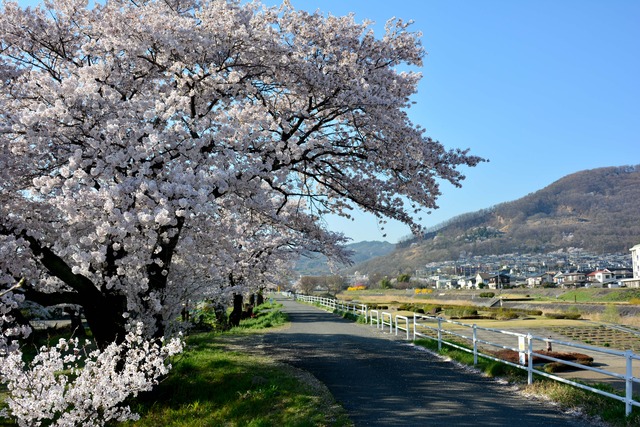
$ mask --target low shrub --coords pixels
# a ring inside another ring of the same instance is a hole
[[[446,308],[445,312],[448,316],[452,317],[462,318],[472,316],[478,316],[478,310],[472,307],[463,307],[455,308],[451,308]]]
[[[563,319],[576,320],[581,318],[581,314],[576,312],[566,313],[568,312],[560,313],[552,313],[546,312],[548,313],[544,313],[544,316],[551,319]]]
[[[495,293],[493,292],[483,292],[479,294],[480,299],[481,298],[491,298],[495,297]]]
[[[503,309],[501,308],[495,313],[491,316],[497,320],[511,320],[516,319],[520,316],[519,315],[516,311],[508,309]]]

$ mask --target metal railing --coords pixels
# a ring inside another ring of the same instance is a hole
[[[523,333],[480,327],[474,324],[467,324],[437,317],[414,314],[413,319],[413,340],[419,337],[437,340],[439,350],[443,344],[473,354],[474,364],[478,364],[478,357],[494,360],[526,371],[528,384],[532,384],[534,374],[548,378],[621,401],[625,404],[625,412],[627,416],[631,413],[632,406],[640,406],[640,402],[633,398],[633,387],[634,383],[640,384],[640,380],[633,375],[633,360],[640,360],[640,355],[636,354],[629,350],[623,351],[602,348],[537,336],[527,333]],[[618,395],[589,386],[582,383],[541,370],[534,363],[534,359],[558,363],[575,368],[591,371],[602,375],[624,381],[625,386],[624,396]],[[614,372],[587,365],[553,357],[550,349],[554,346],[562,346],[622,358],[625,366],[624,373]],[[515,351],[518,355],[518,364],[495,356],[485,348]],[[534,343],[543,344],[549,350],[541,351],[534,351]],[[445,326],[455,325],[455,328]],[[405,316],[396,316],[397,319]]]
[[[332,298],[321,297],[295,294],[293,299],[315,304],[313,303],[333,309],[348,313],[353,313],[357,315],[361,315],[367,318],[367,306],[364,304],[354,303],[346,301],[343,301]]]
[[[422,315],[414,313],[412,318],[368,309],[366,305],[322,297],[295,295],[296,299],[310,303],[315,303],[327,307],[364,316],[369,324],[383,331],[398,334],[400,330],[406,332],[406,340],[424,338],[437,340],[439,351],[443,344],[473,354],[474,364],[478,364],[478,356],[500,362],[526,371],[528,384],[532,384],[534,374],[618,400],[624,403],[626,416],[630,414],[633,406],[640,407],[640,402],[633,398],[633,386],[640,383],[640,379],[633,375],[633,360],[640,361],[640,356],[630,351],[621,351],[562,341],[523,333],[480,327],[474,324],[468,324],[433,316]],[[611,393],[542,370],[534,364],[534,359],[560,363],[570,367],[587,370],[625,382],[624,396]],[[542,344],[549,350],[552,346],[578,349],[624,359],[625,372],[614,372],[553,357],[551,352],[534,351],[534,343]],[[518,355],[517,363],[497,357],[491,353],[491,349],[515,351]]]

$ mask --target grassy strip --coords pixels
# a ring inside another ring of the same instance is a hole
[[[255,426],[349,426],[348,419],[330,398],[305,381],[287,366],[281,365],[268,358],[225,349],[225,337],[206,333],[190,336],[188,342],[189,348],[175,364],[168,378],[150,393],[139,398],[134,409],[143,416],[138,422],[125,424],[131,426]]]
[[[193,334],[188,337],[186,350],[173,361],[173,368],[167,378],[152,391],[139,396],[130,403],[133,410],[141,415],[141,420],[122,424],[129,427],[160,426],[207,426],[250,427],[285,426],[295,427],[328,426],[353,426],[343,410],[324,387],[309,375],[262,355],[243,351],[259,340],[258,332],[265,328],[283,325],[287,321],[286,315],[279,310],[280,305],[266,304],[255,308],[256,317],[242,321],[239,327],[223,334],[212,332]],[[0,426],[12,427],[16,425],[0,417]]]
[[[280,310],[283,304],[273,303],[267,303],[254,307],[253,313],[254,317],[248,318],[241,321],[239,326],[232,329],[232,332],[238,333],[239,331],[246,330],[261,330],[284,325],[288,320],[286,314]]]
[[[246,426],[256,427],[279,426],[303,427],[308,426],[351,426],[350,422],[342,409],[336,404],[328,391],[288,366],[280,364],[267,357],[242,351],[229,351],[229,342],[235,342],[250,348],[253,334],[246,334],[283,325],[287,322],[286,314],[279,310],[280,305],[263,304],[254,309],[255,317],[243,320],[240,326],[225,334],[205,333],[190,336],[187,341],[188,347],[176,362],[168,378],[150,393],[138,399],[135,410],[142,415],[141,420],[125,425],[138,427],[151,426]]]
[[[526,387],[525,391],[538,395],[542,395],[559,404],[562,408],[578,410],[590,417],[598,417],[609,425],[623,427],[640,425],[640,410],[634,407],[630,416],[626,418],[624,405],[622,402],[585,390],[535,375],[533,384],[527,386],[526,381],[527,375],[525,371],[506,364],[489,359],[478,357],[478,364],[473,367],[490,377],[498,377],[503,378]],[[443,344],[439,352],[437,340],[422,339],[415,341],[415,344],[421,346],[466,365],[473,366],[473,354]],[[622,395],[619,391],[607,385],[601,384],[589,384],[591,387],[614,394]]]

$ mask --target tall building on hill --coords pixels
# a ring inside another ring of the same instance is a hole
[[[633,271],[633,278],[629,279],[625,279],[621,280],[622,284],[628,287],[640,288],[640,243],[630,249],[632,259]]]

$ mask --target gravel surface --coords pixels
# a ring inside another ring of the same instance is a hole
[[[575,414],[563,413],[546,401],[522,395],[516,386],[501,383],[466,370],[374,328],[345,320],[312,306],[280,299],[291,320],[290,327],[263,335],[262,350],[282,361],[309,372],[326,385],[338,402],[342,404],[356,426],[518,426],[594,426]]]

